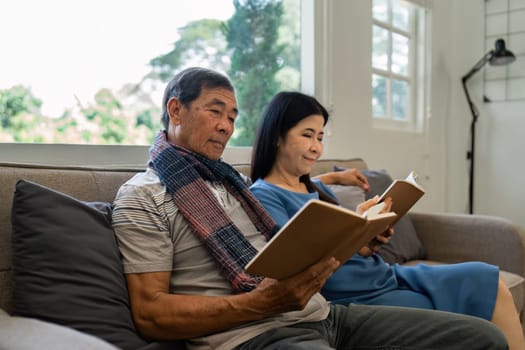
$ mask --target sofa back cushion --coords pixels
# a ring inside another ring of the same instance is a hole
[[[13,230],[12,243],[13,265],[13,315],[31,317],[66,326],[101,338],[123,349],[138,349],[148,344],[137,335],[131,316],[127,291],[117,244],[111,225],[111,207],[109,203],[101,202],[83,202],[61,193],[28,181],[21,180],[17,184],[13,203],[12,220]]]
[[[31,164],[0,163],[0,178],[1,182],[0,191],[0,308],[10,312],[12,307],[11,258],[11,209],[16,183],[21,179],[26,179],[35,182],[85,201],[100,201],[111,202],[120,185],[136,173],[143,170],[143,168],[131,169],[118,169],[87,167],[59,166]]]

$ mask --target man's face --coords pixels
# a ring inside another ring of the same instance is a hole
[[[191,102],[188,106],[184,106],[175,98],[170,99],[168,103],[168,110],[170,114],[170,123],[168,133],[168,137],[170,141],[189,150],[213,160],[219,160],[234,130],[234,122],[238,114],[235,96],[233,92],[224,88],[204,88],[197,99]]]

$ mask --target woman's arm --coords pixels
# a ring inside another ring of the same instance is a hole
[[[368,192],[369,190],[369,186],[367,178],[359,170],[355,169],[347,169],[342,171],[338,171],[328,172],[317,176],[312,178],[322,181],[324,184],[329,185],[335,184],[342,185],[357,186]]]

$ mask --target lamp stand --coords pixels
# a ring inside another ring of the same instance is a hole
[[[495,43],[495,50],[491,50],[484,55],[467,74],[462,77],[462,81],[463,87],[471,113],[472,117],[470,128],[470,148],[467,154],[467,161],[468,159],[470,164],[469,175],[469,213],[473,214],[474,173],[475,137],[475,127],[479,114],[478,110],[472,101],[466,85],[467,81],[488,62],[492,65],[500,66],[501,65],[505,65],[511,63],[515,60],[515,56],[513,53],[506,49],[504,39],[497,39]]]
[[[475,128],[476,124],[479,114],[478,110],[472,101],[466,84],[468,80],[486,64],[493,55],[494,51],[490,51],[483,56],[474,66],[467,74],[462,77],[462,83],[472,117],[470,128],[470,148],[467,152],[467,160],[469,160],[470,167],[469,170],[469,192],[468,196],[469,200],[469,214],[473,214],[474,186],[474,166],[475,144]]]
[[[467,77],[462,79],[463,86],[464,90],[468,103],[472,116],[470,127],[470,148],[467,152],[466,156],[470,166],[469,171],[469,190],[468,194],[469,204],[469,213],[472,214],[473,210],[474,177],[475,141],[475,129],[477,120],[479,113],[476,107],[472,101],[466,85],[466,83],[469,77]]]

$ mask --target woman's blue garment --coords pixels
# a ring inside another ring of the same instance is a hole
[[[368,258],[356,254],[342,265],[328,280],[321,292],[327,299],[335,303],[344,304],[356,303],[360,304],[405,306],[448,311],[476,316],[489,320],[491,319],[497,294],[499,273],[498,267],[480,262],[472,262],[444,265],[431,265],[419,264],[415,266],[388,265],[377,253]],[[319,199],[318,192],[305,194],[289,191],[259,179],[250,188],[281,228],[309,199]],[[333,192],[319,181],[313,180],[316,185],[335,198]]]

